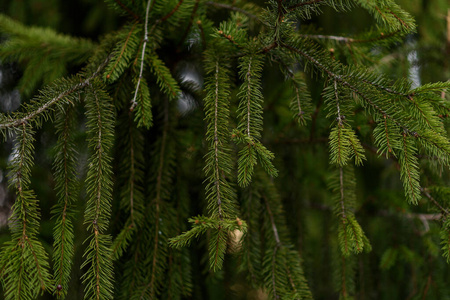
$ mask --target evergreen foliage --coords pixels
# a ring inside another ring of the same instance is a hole
[[[429,283],[419,283],[423,298],[429,293],[437,299],[446,292],[445,283],[449,277],[450,247],[449,189],[450,141],[448,135],[450,80],[419,84],[411,80],[382,71],[390,68],[380,60],[419,30],[412,16],[392,0],[279,0],[259,1],[147,0],[106,0],[122,24],[96,41],[59,34],[54,29],[29,26],[0,14],[0,64],[11,63],[23,73],[17,85],[23,100],[20,110],[0,113],[0,131],[7,146],[11,139],[15,144],[7,160],[9,188],[14,194],[6,242],[1,235],[0,279],[6,299],[38,299],[42,294],[60,299],[161,299],[246,298],[245,289],[273,299],[364,299],[364,288],[380,299],[406,298],[404,291],[386,296],[376,289],[387,279],[370,278],[376,261],[381,272],[389,272],[402,260],[422,282],[427,275]],[[351,35],[328,35],[315,25],[320,15],[349,14],[355,11],[372,16],[370,29]],[[40,139],[53,142],[51,192],[48,200],[36,186],[36,168],[48,162],[40,158]],[[319,274],[317,256],[333,270]],[[290,151],[284,143],[306,143]],[[51,223],[53,238],[46,238],[44,232]],[[425,231],[419,231],[413,220],[421,220]],[[46,211],[44,203],[51,203],[51,211]],[[362,186],[372,187],[370,194]]]

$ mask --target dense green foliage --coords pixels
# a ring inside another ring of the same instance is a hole
[[[450,108],[449,60],[450,34],[444,31],[448,5],[445,0],[429,4],[411,1],[411,10],[441,20],[431,27],[417,26],[412,15],[392,0],[303,0],[235,1],[173,0],[111,0],[94,4],[84,26],[62,27],[64,34],[52,29],[62,18],[35,19],[43,27],[29,25],[34,12],[8,2],[12,17],[0,14],[0,73],[7,65],[18,72],[11,85],[21,96],[21,108],[6,106],[0,116],[0,131],[4,139],[0,172],[7,167],[11,211],[8,222],[9,230],[1,231],[0,277],[5,299],[35,299],[41,297],[64,299],[449,299],[450,253],[449,183],[450,141],[448,136]],[[49,1],[56,8],[71,4]],[[418,60],[423,60],[422,75],[417,68]]]

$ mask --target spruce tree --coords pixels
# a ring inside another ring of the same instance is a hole
[[[449,131],[450,99],[449,64],[450,32],[422,29],[408,12],[392,0],[271,0],[267,1],[141,0],[106,0],[96,8],[101,12],[107,4],[114,29],[96,38],[78,37],[46,27],[28,25],[4,14],[0,16],[0,64],[21,72],[12,85],[20,92],[22,102],[19,109],[6,108],[0,115],[0,127],[4,148],[1,169],[8,167],[8,192],[12,198],[7,231],[1,231],[0,276],[4,299],[309,299],[447,299],[450,255],[449,181],[450,149]],[[367,29],[340,27],[339,18],[355,14],[370,25]],[[436,1],[438,27],[450,24],[447,1]],[[429,63],[422,68],[424,84],[411,75],[419,60]],[[422,9],[436,13],[427,3]],[[417,13],[421,1],[413,1]],[[17,13],[17,2],[9,5]]]

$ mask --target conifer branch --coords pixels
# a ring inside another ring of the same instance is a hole
[[[91,81],[97,77],[107,64],[111,58],[111,54],[98,66],[97,70],[93,73],[86,79],[79,83],[74,85],[68,89],[60,93],[55,97],[50,100],[35,110],[30,112],[27,112],[24,117],[16,119],[10,119],[9,122],[4,123],[0,124],[0,129],[5,128],[11,128],[18,127],[27,123],[40,115],[48,110],[60,101],[69,95],[73,93],[90,85]]]
[[[315,58],[303,51],[287,44],[283,43],[282,42],[281,46],[288,49],[293,52],[297,53],[304,57],[318,68],[329,75],[332,78],[341,84],[349,88],[363,99],[368,103],[381,114],[388,117],[390,119],[397,125],[401,128],[410,133],[410,130],[405,126],[372,101],[367,95],[360,91],[357,87],[353,85],[349,82],[345,80],[343,76],[336,74]],[[394,92],[393,90],[388,89],[386,90]],[[384,89],[384,87],[380,86],[379,87]],[[375,86],[377,84],[371,83]]]
[[[218,31],[218,32],[220,36],[224,37],[226,39],[232,44],[238,48],[241,49],[244,47],[240,45],[239,45],[231,35],[228,35],[221,30]]]
[[[108,75],[106,75],[106,78],[109,79],[114,71],[121,60],[123,56],[132,35],[135,28],[138,23],[134,21],[133,25],[129,31],[123,44],[120,52],[119,55],[115,61],[115,62]]]
[[[145,50],[147,45],[148,39],[148,23],[150,7],[152,3],[152,0],[148,0],[146,10],[144,29],[145,30],[142,49],[141,60],[139,75],[137,85],[136,83],[136,88],[132,102],[130,109],[130,111],[133,111],[137,105],[138,104],[136,100],[139,88],[143,74],[144,64]]]
[[[57,220],[54,230],[54,251],[53,258],[55,267],[54,280],[61,288],[56,291],[58,297],[64,297],[67,293],[70,273],[74,251],[74,235],[73,231],[71,205],[76,200],[75,161],[76,150],[74,149],[72,133],[73,114],[73,110],[72,106],[68,106],[66,110],[59,113],[57,123],[57,132],[59,135],[57,147],[58,152],[53,165],[55,172],[55,176],[56,188],[59,199],[58,203],[51,212],[57,216]]]
[[[88,145],[92,152],[90,159],[89,167],[86,179],[87,203],[85,210],[85,223],[90,234],[87,240],[89,244],[86,249],[84,262],[82,268],[88,267],[82,278],[85,285],[85,292],[88,297],[99,299],[112,299],[113,290],[112,286],[113,282],[113,272],[111,246],[111,237],[105,233],[108,227],[111,211],[112,173],[109,153],[112,146],[113,130],[113,124],[114,118],[109,97],[102,89],[99,83],[95,82],[86,98],[87,122],[89,141]]]
[[[17,134],[14,153],[11,165],[11,176],[9,179],[9,184],[15,187],[17,196],[12,210],[12,214],[10,218],[11,241],[5,243],[0,256],[0,261],[2,265],[1,275],[3,278],[2,282],[5,289],[5,299],[24,299],[35,297],[41,292],[47,290],[50,286],[50,276],[48,269],[47,255],[41,243],[36,237],[38,233],[40,212],[39,214],[38,202],[32,190],[29,190],[31,167],[33,166],[34,142],[30,125],[22,124],[20,129],[17,129]]]
[[[30,249],[33,256],[34,263],[36,267],[38,280],[39,280],[40,287],[42,291],[46,290],[47,288],[45,281],[45,277],[42,272],[41,267],[36,251],[27,236],[25,236],[25,240],[20,242],[23,244],[20,246],[24,247],[23,243],[26,243]]]
[[[411,27],[402,19],[393,12],[392,11],[391,9],[388,9],[389,13],[393,15],[403,26],[404,27],[408,29]]]
[[[156,188],[156,197],[154,201],[156,209],[153,247],[154,247],[152,255],[153,256],[151,266],[151,278],[149,282],[143,291],[142,290],[141,299],[143,299],[148,289],[150,289],[150,298],[153,298],[155,293],[154,284],[156,277],[157,261],[159,257],[158,255],[158,251],[160,244],[159,238],[160,226],[160,207],[162,199],[161,198],[162,180],[164,169],[164,163],[166,151],[167,136],[169,127],[169,115],[168,100],[164,100],[164,120],[162,137],[159,160],[159,164],[157,173]]]
[[[46,288],[43,277],[41,273],[41,267],[36,255],[33,245],[29,242],[29,235],[28,224],[29,220],[39,216],[29,216],[32,210],[26,206],[30,206],[31,203],[27,204],[25,200],[29,197],[25,193],[26,186],[23,185],[29,180],[25,174],[30,172],[24,169],[31,166],[27,166],[26,157],[30,153],[27,153],[29,149],[27,149],[33,141],[30,134],[30,142],[28,138],[29,133],[26,124],[22,124],[21,135],[21,145],[19,149],[19,164],[16,173],[16,186],[18,193],[18,199],[15,200],[20,202],[20,211],[22,215],[22,235],[17,245],[22,248],[21,259],[23,260],[25,254],[23,248],[25,248],[27,244],[32,254],[37,273],[37,277],[39,281],[41,289],[45,290]],[[21,268],[23,272],[25,268],[22,260]],[[22,298],[21,289],[19,285],[19,294]],[[24,271],[28,272],[28,270]]]
[[[420,199],[418,200],[420,187],[419,183],[418,164],[417,159],[412,152],[410,145],[408,144],[406,132],[402,134],[402,154],[400,157],[401,172],[401,176],[404,182],[405,191],[409,201],[414,204],[417,204]]]
[[[219,63],[220,62],[216,61],[215,68],[215,87],[214,110],[214,160],[215,182],[217,198],[218,212],[219,218],[222,219],[222,210],[221,203],[222,205],[220,186],[219,160],[219,156],[218,154],[219,150],[218,125],[218,113],[219,91]]]
[[[277,47],[278,47],[278,42],[275,41],[268,45],[262,48],[259,52],[260,53],[267,53],[273,49]]]

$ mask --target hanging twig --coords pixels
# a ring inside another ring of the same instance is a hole
[[[143,46],[141,58],[140,72],[134,95],[130,109],[130,111],[133,111],[137,105],[137,101],[136,100],[143,72],[144,64],[145,51],[148,40],[148,22],[149,12],[152,0],[148,0],[147,4],[145,22],[145,32],[143,42]]]

